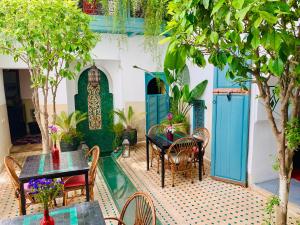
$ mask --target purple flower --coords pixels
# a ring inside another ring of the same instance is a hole
[[[173,118],[173,114],[172,113],[168,113],[167,116],[167,118],[170,122]]]
[[[54,125],[50,125],[49,128],[51,133],[57,133],[58,132],[58,128]]]

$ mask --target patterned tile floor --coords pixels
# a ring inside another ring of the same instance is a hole
[[[175,181],[175,187],[171,187],[171,174],[169,170],[166,171],[165,187],[163,190],[160,186],[160,175],[156,171],[157,166],[156,161],[151,169],[146,172],[146,166],[145,145],[139,145],[136,152],[132,151],[130,158],[119,158],[118,161],[121,166],[137,188],[137,189],[150,193],[155,203],[158,217],[163,224],[193,225],[196,224],[239,224],[245,225],[252,224],[263,224],[266,217],[264,210],[267,198],[249,189],[234,185],[216,181],[207,176],[208,172],[208,166],[206,166],[206,175],[203,181],[195,180],[194,184],[191,184],[190,180],[181,175],[177,175]],[[297,225],[298,221],[293,216],[289,216],[289,225]]]
[[[177,176],[175,182],[175,187],[171,187],[171,179],[170,172],[166,170],[166,185],[163,190],[160,186],[160,175],[156,173],[156,162],[150,170],[146,172],[145,151],[144,143],[136,147],[136,152],[132,151],[130,158],[121,158],[117,161],[134,184],[138,190],[144,191],[150,193],[154,201],[158,216],[162,224],[176,225],[209,224],[239,224],[243,225],[254,224],[262,224],[265,217],[264,210],[266,199],[265,197],[248,189],[237,186],[216,181],[210,178],[206,175],[202,182],[196,180],[193,185],[185,177]],[[0,219],[17,216],[18,212],[17,203],[14,197],[14,192],[10,184],[8,176],[4,169],[0,174],[0,205],[2,210],[0,210]],[[110,216],[116,216],[119,214],[110,193],[100,172],[98,172],[96,177],[95,194],[95,199],[99,201],[100,206],[105,217]],[[22,147],[18,146],[19,149],[14,149],[12,154],[21,164],[27,155],[40,154],[39,150],[31,152],[27,149],[40,147],[34,145]],[[29,207],[28,212],[32,213],[41,211],[43,209],[38,205]],[[297,225],[296,219],[289,215],[289,225]],[[73,203],[84,201],[84,197],[80,199],[76,198]],[[57,203],[61,206],[61,200]]]

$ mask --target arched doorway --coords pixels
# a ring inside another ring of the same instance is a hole
[[[167,114],[169,111],[169,101],[168,90],[169,88],[167,84],[166,86],[166,79],[164,73],[153,73],[158,77],[153,77],[153,75],[145,73],[145,77],[146,105],[146,132],[148,132],[149,128],[154,125],[161,123],[162,121],[166,119]]]
[[[84,139],[89,147],[97,145],[101,148],[101,156],[105,155],[109,155],[112,151],[113,135],[113,118],[111,115],[113,108],[113,97],[112,93],[109,93],[109,85],[108,80],[106,76],[103,72],[99,70],[100,75],[99,84],[96,89],[90,89],[88,79],[88,73],[90,69],[86,69],[80,76],[78,82],[78,94],[75,95],[75,109],[84,112],[88,112],[88,119],[78,125],[78,129],[84,134]]]

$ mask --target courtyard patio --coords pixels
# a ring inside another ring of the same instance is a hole
[[[112,156],[101,158],[99,163],[94,190],[95,194],[95,201],[98,201],[104,217],[112,216],[117,217],[125,201],[131,194],[137,191],[141,191],[150,194],[155,206],[158,223],[163,225],[172,224],[184,225],[195,224],[241,224],[245,225],[256,224],[264,224],[265,220],[268,216],[265,211],[267,196],[247,188],[214,180],[209,175],[209,166],[207,162],[205,164],[205,175],[202,181],[196,180],[192,185],[188,180],[181,176],[176,176],[174,188],[171,184],[171,174],[167,169],[166,174],[165,188],[161,188],[160,179],[160,175],[156,171],[156,165],[155,161],[149,171],[146,170],[146,151],[144,143],[138,143],[135,147],[131,149],[131,156],[127,158],[120,157],[116,159]],[[13,218],[18,216],[18,207],[16,199],[14,197],[14,190],[9,181],[8,175],[4,169],[0,176],[0,204],[2,208],[0,215],[0,219]],[[27,145],[14,147],[11,154],[18,162],[23,163],[26,156],[40,154],[40,145]],[[288,224],[293,225],[298,225],[300,216],[296,210],[290,210]],[[40,204],[28,207],[28,214],[42,212],[43,208]],[[77,204],[85,201],[85,197],[72,199],[71,204]],[[58,207],[62,207],[62,201],[60,197],[57,200]]]

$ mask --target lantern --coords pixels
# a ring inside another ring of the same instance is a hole
[[[128,139],[124,139],[122,143],[123,148],[122,157],[126,158],[130,157],[130,147]]]
[[[88,73],[88,81],[90,85],[91,83],[91,86],[96,87],[99,85],[99,71],[98,69],[95,65],[94,63],[93,65],[90,69]]]

